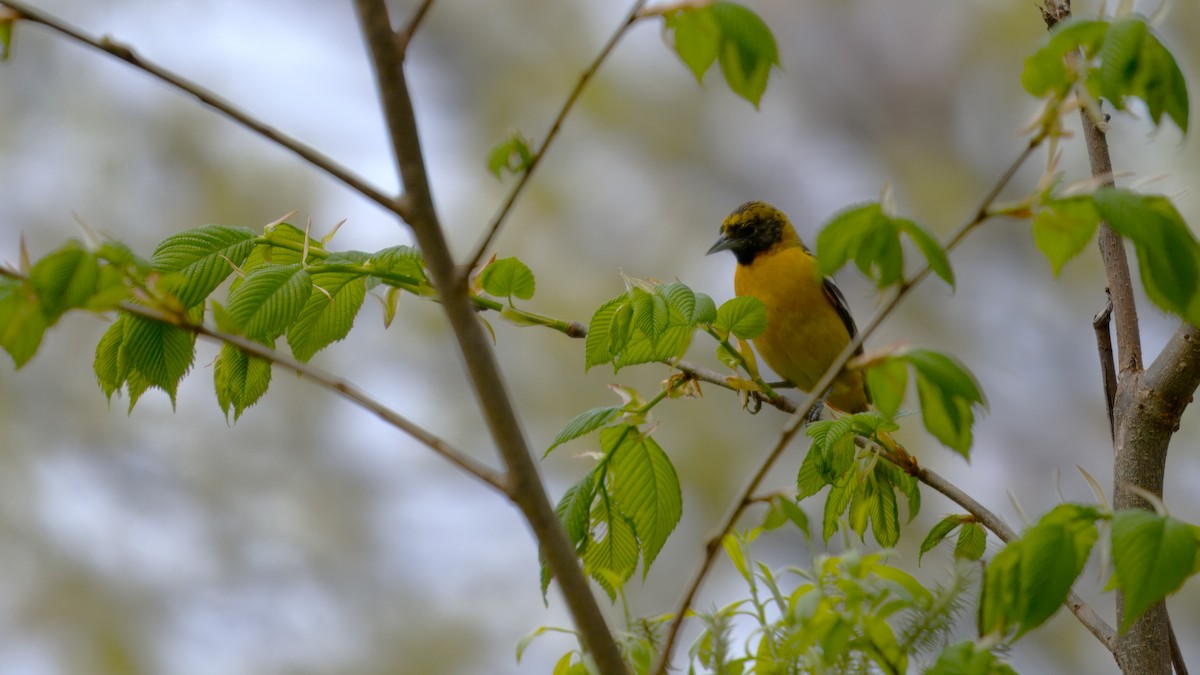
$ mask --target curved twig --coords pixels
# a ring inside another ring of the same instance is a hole
[[[462,267],[461,274],[465,280],[484,257],[509,214],[515,202],[526,186],[549,146],[557,136],[565,119],[588,84],[619,41],[633,24],[641,17],[641,11],[647,0],[636,0],[628,14],[591,64],[583,73],[556,116],[537,151],[533,154],[528,165],[515,183],[470,256]]]
[[[403,208],[398,200],[383,193],[347,168],[313,148],[250,115],[211,91],[139,56],[132,48],[106,37],[97,39],[89,36],[67,22],[18,0],[0,0],[0,5],[5,5],[16,11],[22,19],[42,25],[75,41],[108,54],[148,74],[181,92],[191,95],[202,103],[268,140],[291,151],[308,163],[340,181],[355,191],[391,212],[404,217]]]

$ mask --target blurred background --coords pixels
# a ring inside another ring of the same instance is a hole
[[[222,418],[210,383],[215,347],[204,342],[174,410],[165,395],[150,392],[129,416],[126,398],[105,402],[90,367],[105,320],[68,315],[23,370],[0,365],[0,674],[545,673],[574,642],[556,634],[538,639],[517,664],[514,644],[539,626],[569,626],[560,596],[539,597],[536,546],[516,510],[395,430],[308,383],[279,371],[267,396],[234,426]],[[619,274],[681,280],[721,301],[731,296],[732,256],[703,257],[725,213],[747,199],[768,199],[789,213],[806,239],[837,210],[892,189],[899,210],[945,236],[962,222],[1024,142],[1021,132],[1037,109],[1018,84],[1022,62],[1045,35],[1035,2],[914,0],[747,0],[774,30],[782,56],[759,110],[730,94],[716,71],[700,86],[663,42],[660,20],[636,25],[593,81],[495,244],[499,255],[519,255],[539,276],[534,311],[581,321],[623,288]],[[81,234],[76,218],[147,255],[165,235],[207,223],[258,228],[295,209],[320,234],[347,218],[332,246],[372,250],[412,240],[388,215],[289,154],[121,63],[29,24],[18,25],[14,59],[0,66],[0,257],[15,263],[22,235],[36,257]],[[930,280],[913,293],[867,346],[903,343],[947,350],[973,368],[989,399],[970,464],[940,447],[911,420],[900,436],[923,460],[1019,527],[1014,500],[1033,518],[1063,499],[1093,499],[1075,465],[1111,486],[1111,452],[1091,320],[1104,302],[1104,277],[1092,247],[1054,279],[1024,223],[999,221],[980,229],[954,255],[958,289]],[[389,191],[397,187],[366,58],[349,1],[44,0],[37,4],[96,36],[109,35],[317,148]],[[484,168],[488,148],[514,128],[539,139],[574,82],[627,11],[627,2],[438,0],[409,53],[412,87],[440,212],[456,253],[466,255],[508,189]],[[660,406],[657,438],[674,459],[684,486],[685,517],[647,578],[628,587],[634,616],[670,612],[699,558],[703,542],[785,422],[775,410],[746,415],[731,394],[709,386],[704,399]],[[497,464],[437,305],[404,297],[396,323],[384,331],[380,306],[368,299],[353,335],[315,358],[316,366],[343,374],[408,417],[490,464]],[[499,354],[533,448],[541,448],[577,412],[616,401],[605,385],[618,381],[651,393],[668,373],[662,366],[583,372],[583,344],[554,332],[494,322]],[[1113,118],[1109,141],[1122,181],[1171,195],[1188,222],[1200,224],[1200,143],[1122,114]],[[1065,610],[1010,653],[1022,673],[1116,673],[1112,658]],[[1174,516],[1200,524],[1200,429],[1190,411],[1172,446],[1165,496]],[[1157,23],[1194,91],[1200,87],[1200,6],[1174,1]],[[926,489],[922,513],[906,530],[898,562],[928,581],[943,578],[952,563],[941,548],[916,565],[916,546],[932,523],[958,508]],[[1169,603],[1189,661],[1199,664],[1200,584],[1194,580]],[[807,563],[824,548],[784,534],[760,538],[755,552],[772,567]],[[555,499],[589,467],[581,440],[541,463]],[[720,606],[744,594],[723,562],[701,592],[700,607]],[[1141,299],[1146,353],[1155,355],[1177,323]],[[1076,588],[1111,622],[1114,605],[1094,560]],[[875,310],[871,287],[849,271],[838,279],[861,323]],[[1061,148],[1068,181],[1088,176],[1083,142],[1072,138]],[[770,482],[791,486],[804,449],[796,443]],[[1017,177],[1009,198],[1033,186],[1046,159],[1044,151]],[[709,344],[698,339],[690,358],[718,369]],[[1076,2],[1076,13],[1094,16],[1098,2]],[[394,14],[406,17],[416,2],[394,2]],[[973,610],[966,611],[960,635],[971,635]],[[821,497],[804,506],[819,515]]]

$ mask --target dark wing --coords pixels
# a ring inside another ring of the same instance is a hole
[[[857,335],[857,329],[853,318],[849,310],[845,297],[832,279],[827,277],[823,282],[823,288],[826,296],[834,307],[852,339]],[[860,344],[854,354],[861,355],[864,347]]]

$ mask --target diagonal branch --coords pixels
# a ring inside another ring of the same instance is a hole
[[[42,25],[77,42],[106,53],[139,69],[179,91],[191,95],[204,104],[270,141],[291,151],[311,165],[321,170],[388,211],[404,217],[402,210],[395,199],[383,193],[347,168],[313,148],[257,119],[216,94],[136,54],[132,48],[106,37],[97,39],[89,36],[65,21],[17,0],[0,0],[0,5],[5,5],[16,11],[22,19]]]
[[[620,40],[632,25],[640,18],[640,13],[647,0],[637,0],[626,17],[591,64],[582,74],[576,85],[567,98],[538,149],[532,156],[528,165],[520,176],[463,267],[462,274],[465,279],[482,260],[505,221],[517,199],[524,189],[550,145],[557,136],[565,119],[572,109],[583,91]]]
[[[603,674],[614,675],[626,673],[624,661],[575,554],[575,550],[551,505],[501,375],[490,340],[475,315],[466,279],[458,275],[433,203],[409,88],[385,0],[355,0],[355,7],[377,81],[382,108],[403,188],[407,217],[436,287],[489,431],[508,470],[509,497],[520,510],[536,536],[547,564],[557,581],[585,648]]]
[[[240,336],[213,329],[203,325],[189,322],[151,307],[124,301],[120,307],[123,312],[184,329],[217,342],[229,344],[246,353],[290,370],[354,403],[417,440],[451,463],[503,494],[508,494],[509,488],[503,475],[472,458],[437,436],[399,414],[346,380],[323,372],[263,345]]]
[[[830,366],[785,425],[775,445],[762,462],[707,545],[702,562],[688,585],[668,627],[659,660],[653,672],[657,675],[664,675],[668,667],[671,653],[683,621],[700,587],[716,560],[723,538],[732,531],[740,516],[753,500],[768,472],[805,423],[812,410],[866,338],[871,335],[915,285],[921,282],[932,270],[926,264],[918,273],[898,286],[862,330],[857,333]],[[967,222],[948,240],[945,249],[949,253],[975,228],[989,218],[991,205],[1019,168],[1046,137],[1044,131],[1032,139],[986,194],[972,218]]]
[[[402,59],[406,54],[407,49],[413,37],[426,17],[429,10],[433,4],[433,0],[424,0],[421,4],[413,13],[409,21],[405,24],[404,28],[396,32],[396,47],[401,54]]]

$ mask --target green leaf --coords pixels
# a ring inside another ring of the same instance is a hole
[[[1118,110],[1125,109],[1124,97],[1131,96],[1142,99],[1146,104],[1153,122],[1158,126],[1166,113],[1183,131],[1187,131],[1189,111],[1186,82],[1173,56],[1150,30],[1142,17],[1130,16],[1112,24],[1105,37],[1101,50],[1101,64],[1099,72],[1099,91]]]
[[[1096,191],[1092,199],[1101,217],[1119,234],[1134,243],[1139,263],[1139,273],[1147,295],[1162,308],[1175,313],[1194,325],[1200,324],[1200,245],[1178,212],[1167,198],[1154,195],[1142,195],[1120,188],[1107,188]]]
[[[1197,535],[1193,526],[1173,518],[1138,509],[1130,509],[1115,513],[1112,524],[1112,553],[1116,578],[1124,594],[1124,613],[1121,619],[1121,631],[1127,630],[1141,614],[1152,605],[1179,589],[1187,578],[1196,572],[1198,553]]]
[[[1036,245],[1049,261],[1055,276],[1059,275],[1064,264],[1082,252],[1094,236],[1100,221],[1099,217],[1090,195],[1051,201],[1046,204],[1046,208],[1038,212],[1032,221],[1032,230]]]
[[[680,485],[673,466],[666,454],[652,437],[640,434],[635,427],[611,427],[601,431],[601,445],[610,457],[608,476],[617,507],[631,522],[641,546],[644,577],[682,515],[682,499]]]
[[[112,395],[123,387],[128,377],[127,364],[121,363],[119,356],[120,347],[124,339],[124,323],[127,319],[125,314],[120,314],[102,337],[97,346],[93,367],[100,387],[110,403]]]
[[[899,526],[897,502],[893,487],[888,483],[882,480],[877,483],[871,482],[874,486],[870,508],[870,517],[873,535],[878,543],[885,548],[894,547],[898,541],[900,532]],[[883,466],[877,463],[877,467]]]
[[[908,367],[903,359],[895,358],[888,358],[873,364],[865,371],[866,383],[876,410],[886,417],[893,418],[897,415],[907,387],[908,377]]]
[[[20,17],[20,15],[10,11],[6,12],[0,12],[0,62],[7,61],[10,57],[13,38],[13,31],[15,23]]]
[[[151,387],[156,387],[167,393],[174,407],[178,384],[190,368],[195,356],[195,336],[192,332],[178,327],[128,314],[121,320],[122,334],[117,354],[117,364],[114,372],[125,374],[125,383],[130,396],[130,410],[132,410],[141,394]]]
[[[517,131],[512,131],[509,135],[494,144],[488,154],[487,161],[487,168],[497,179],[501,179],[506,171],[513,174],[519,174],[527,170],[532,163],[533,157],[530,147],[530,141]]]
[[[84,306],[98,288],[100,269],[99,263],[95,255],[84,249],[75,241],[35,262],[29,273],[28,283],[35,292],[48,326],[53,325],[67,310]]]
[[[759,16],[747,8],[731,2],[715,2],[709,7],[721,34],[717,57],[726,80],[732,91],[757,107],[765,91],[770,70],[780,64],[778,50],[773,34]]]
[[[311,282],[316,292],[312,292],[295,321],[287,330],[287,339],[293,355],[301,362],[307,362],[318,352],[333,343],[342,340],[347,336],[362,305],[366,292],[365,279],[359,275],[339,272],[322,272],[316,267],[311,275]]]
[[[832,486],[826,498],[822,522],[822,536],[825,543],[836,533],[839,519],[849,506],[854,495],[854,477],[847,473],[841,476]]]
[[[650,293],[636,287],[630,290],[633,313],[632,320],[633,326],[643,333],[653,343],[657,343],[658,339],[664,334],[668,326],[670,307],[664,297],[655,293]]]
[[[694,331],[689,325],[676,325],[668,327],[657,340],[653,341],[642,331],[634,331],[630,334],[628,342],[621,348],[620,353],[615,362],[617,368],[666,360],[681,356],[689,345]],[[674,309],[673,314],[678,312]]]
[[[944,250],[926,228],[911,220],[892,217],[886,214],[878,203],[873,202],[848,208],[837,214],[818,233],[816,241],[816,254],[819,275],[830,277],[852,260],[864,275],[874,280],[879,289],[900,283],[904,274],[904,252],[899,235],[904,234],[910,238],[924,257],[932,271],[953,287],[955,277]]]
[[[228,318],[247,338],[268,343],[286,332],[306,306],[313,291],[313,279],[300,263],[287,265],[265,264],[253,270],[236,289],[231,291],[225,308]]]
[[[968,522],[963,524],[962,528],[959,533],[954,552],[956,558],[971,560],[980,560],[986,550],[987,530],[977,522]]]
[[[36,299],[32,290],[26,285],[0,279],[0,345],[13,359],[16,367],[20,368],[32,358],[38,349],[47,326],[45,314]]]
[[[955,277],[945,251],[935,237],[925,228],[913,221],[905,219],[894,219],[901,232],[909,236],[925,258],[931,270],[951,287],[955,286]]]
[[[963,516],[959,515],[951,515],[945,517],[936,524],[929,532],[923,541],[920,546],[918,561],[920,561],[924,554],[934,548],[945,539],[948,535],[965,522]]]
[[[633,526],[627,517],[617,510],[609,498],[602,496],[594,502],[591,514],[591,539],[582,555],[585,570],[607,593],[615,602],[617,589],[610,580],[615,579],[625,582],[632,576],[636,569],[638,557],[638,545]]]
[[[669,13],[664,16],[666,30],[673,34],[673,45],[676,52],[692,72],[698,82],[702,81],[704,75],[716,60],[722,39],[720,27],[710,7],[693,8],[689,7]]]
[[[227,419],[232,408],[234,422],[238,420],[243,412],[259,400],[268,388],[272,374],[271,363],[262,357],[253,356],[226,342],[214,363],[214,382],[218,403]]]
[[[586,474],[581,480],[566,491],[556,506],[555,511],[577,553],[581,554],[585,552],[590,541],[589,528],[592,504],[596,496],[596,485],[595,468]],[[541,589],[544,603],[547,599],[548,588],[553,576],[543,554],[539,551]]]
[[[1068,72],[1064,60],[1068,53],[1081,48],[1089,61],[1096,54],[1110,27],[1106,22],[1073,18],[1057,25],[1047,36],[1045,46],[1026,59],[1021,79],[1023,85],[1030,94],[1039,98],[1052,93],[1062,98],[1076,81],[1076,73]]]
[[[1065,600],[1074,581],[1081,573],[1098,535],[1095,523],[1103,515],[1094,507],[1061,503],[1024,532],[1021,539],[1011,542],[994,557],[985,572],[979,614],[980,634],[996,631],[1004,634],[1015,627],[1019,636],[1040,625],[1052,616]]]
[[[928,431],[946,446],[968,458],[973,437],[974,407],[987,405],[974,378],[964,366],[950,357],[928,350],[912,350],[905,353],[902,358],[914,367],[923,423]]]
[[[717,309],[715,303],[711,297],[702,293],[696,293],[695,296],[696,303],[695,308],[690,320],[690,324],[710,324],[716,320],[717,316]]]
[[[664,14],[666,31],[672,34],[674,49],[699,82],[714,62],[718,60],[730,90],[758,107],[765,90],[771,69],[779,64],[778,49],[773,34],[757,14],[745,7],[731,2],[715,2],[707,5],[683,7]]]
[[[930,669],[926,671],[925,675],[1017,675],[1016,671],[1006,664],[1002,662],[993,654],[969,641],[965,641],[947,647],[942,651],[937,660]]]
[[[530,269],[522,262],[514,257],[510,257],[497,260],[489,264],[483,269],[480,279],[484,291],[493,296],[510,299],[515,296],[520,299],[530,299],[535,291],[535,279]]]
[[[697,296],[687,285],[677,282],[658,285],[655,289],[655,293],[661,297],[672,307],[676,308],[687,321],[694,323],[697,306]]]
[[[409,278],[413,283],[428,283],[428,277],[423,264],[423,260],[420,251],[410,246],[401,245],[384,249],[372,255],[366,263],[365,268],[377,274],[396,275]]]
[[[736,337],[749,340],[757,337],[763,333],[767,324],[766,308],[760,300],[752,296],[741,296],[729,300],[722,304],[718,310],[716,320],[713,325],[720,335],[725,336],[731,334]]]
[[[233,272],[233,266],[241,266],[254,247],[254,235],[249,229],[207,225],[170,236],[159,244],[152,256],[151,263],[158,270],[178,273],[183,281],[172,290],[186,308],[190,308],[200,304]]]
[[[595,311],[589,323],[588,332],[585,339],[585,372],[594,366],[607,363],[613,360],[613,353],[610,349],[610,331],[614,316],[620,308],[624,306],[627,300],[627,295],[623,294],[607,301]]]
[[[605,425],[617,416],[621,411],[621,407],[611,406],[599,407],[581,413],[568,422],[556,436],[546,451],[544,456],[548,456],[551,451],[562,444],[591,432]]]

